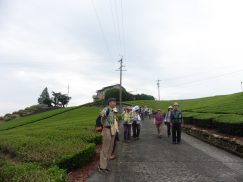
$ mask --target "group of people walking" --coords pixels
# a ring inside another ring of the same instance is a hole
[[[99,172],[105,173],[109,173],[111,169],[108,169],[108,161],[115,158],[115,152],[117,149],[117,143],[119,140],[119,129],[121,124],[123,124],[124,130],[124,142],[129,143],[133,140],[139,140],[140,133],[141,127],[141,121],[146,117],[152,118],[152,114],[154,117],[154,123],[156,126],[159,138],[163,137],[162,136],[162,127],[164,123],[167,127],[167,134],[169,138],[171,134],[171,126],[172,128],[172,140],[173,144],[179,144],[181,140],[181,125],[183,122],[182,113],[179,109],[179,103],[174,103],[173,107],[169,106],[166,114],[164,116],[159,108],[156,113],[153,114],[152,109],[145,107],[141,107],[137,106],[133,107],[129,106],[123,108],[121,115],[119,115],[116,106],[116,99],[110,98],[108,101],[108,106],[101,111],[99,116],[96,122],[100,125],[96,128],[102,128],[102,148],[100,154],[100,160],[98,168]]]
[[[141,123],[142,118],[141,115],[140,111],[141,111],[139,106],[132,107],[128,106],[124,108],[124,111],[123,111],[121,116],[123,124],[124,130],[124,142],[128,142],[128,144],[131,140],[131,137],[133,137],[133,139],[138,140],[140,135]],[[131,133],[132,130],[132,135]]]
[[[165,124],[167,128],[167,136],[170,137],[171,135],[171,127],[172,129],[172,143],[175,144],[179,144],[181,141],[181,125],[183,124],[183,120],[182,113],[179,109],[179,105],[176,101],[173,106],[169,106],[165,116],[162,113],[160,109],[158,109],[156,114],[155,115],[154,120],[154,124],[156,125],[158,136],[160,139],[162,136],[162,130],[163,124]]]

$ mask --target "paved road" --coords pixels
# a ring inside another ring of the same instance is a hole
[[[120,142],[119,147],[118,158],[110,163],[110,167],[113,171],[108,175],[103,175],[96,172],[89,178],[89,182],[163,182],[185,182],[183,181],[192,182],[243,182],[243,159],[203,142],[183,133],[182,136],[182,141],[180,145],[175,145],[171,144],[171,138],[167,138],[164,133],[162,139],[157,138],[155,128],[151,121],[145,120],[143,123],[141,131],[141,139],[128,144]]]

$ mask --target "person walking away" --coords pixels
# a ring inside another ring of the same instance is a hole
[[[152,108],[149,108],[149,119],[153,118],[152,117],[152,113],[153,115],[152,111],[153,113]]]
[[[149,113],[149,109],[146,105],[144,110],[145,116],[146,119]]]
[[[118,149],[118,142],[120,141],[119,136],[119,127],[120,123],[119,125],[120,122],[118,116],[118,112],[117,108],[114,108],[113,110],[115,114],[115,127],[116,131],[114,143],[112,153],[109,159],[112,160],[114,160],[116,158],[116,154]]]
[[[124,112],[122,113],[122,117],[124,129],[124,142],[130,142],[131,137],[131,133],[132,117],[132,108],[130,107],[126,107]]]
[[[171,133],[171,113],[173,109],[173,108],[174,107],[170,106],[169,105],[168,110],[166,114],[164,122],[167,127],[167,136],[170,137]]]
[[[144,110],[143,106],[140,106],[139,109],[139,114],[142,120],[144,120]],[[134,109],[136,107],[135,105]],[[135,113],[135,110],[134,111]]]
[[[158,137],[161,138],[162,136],[162,125],[164,120],[164,116],[162,114],[160,108],[159,110],[158,108],[157,113],[155,116],[155,124],[157,129]]]
[[[108,162],[112,152],[115,138],[114,128],[115,120],[115,113],[113,109],[116,107],[116,99],[112,98],[109,98],[108,101],[108,106],[103,109],[100,114],[100,115],[102,118],[103,131],[102,132],[102,148],[100,154],[100,160],[98,168],[98,171],[102,173],[108,173],[112,170],[108,169]]]
[[[133,122],[132,126],[133,130],[133,138],[137,140],[139,140],[140,131],[141,127],[141,118],[139,114],[139,107],[135,106],[133,114]]]
[[[171,115],[172,131],[172,140],[173,144],[179,144],[181,141],[181,126],[183,122],[183,118],[182,113],[179,109],[179,105],[176,101],[173,106],[173,112],[172,110]]]

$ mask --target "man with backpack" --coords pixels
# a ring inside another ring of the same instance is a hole
[[[103,109],[100,114],[100,115],[102,118],[102,123],[103,127],[102,134],[102,148],[100,154],[100,162],[98,168],[99,172],[105,173],[109,173],[111,170],[107,168],[108,166],[108,161],[110,158],[113,148],[115,137],[116,132],[115,125],[116,116],[114,110],[116,106],[116,99],[112,98],[109,98],[108,101],[108,106]]]
[[[155,116],[154,121],[157,129],[158,137],[161,138],[162,136],[161,132],[162,130],[162,125],[164,120],[164,116],[162,114],[160,108],[159,110],[158,108],[157,113]]]
[[[171,115],[172,131],[172,138],[173,144],[179,144],[181,140],[181,126],[183,122],[182,112],[179,109],[179,105],[176,101],[173,106],[173,111],[172,109]]]

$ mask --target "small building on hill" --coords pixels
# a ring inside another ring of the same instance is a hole
[[[102,100],[105,99],[105,94],[106,92],[115,88],[115,89],[119,89],[120,88],[120,84],[118,84],[114,85],[108,86],[96,91],[97,94],[93,96],[93,100],[96,101]]]

